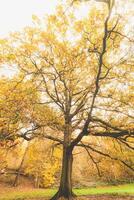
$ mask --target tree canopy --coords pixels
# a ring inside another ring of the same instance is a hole
[[[115,160],[119,160],[133,171],[133,167],[126,162],[119,158],[113,157],[106,152],[102,152],[100,148],[96,148],[91,144],[86,141],[86,137],[104,137],[113,138],[121,144],[133,151],[134,123],[134,98],[133,89],[134,81],[133,77],[134,73],[133,51],[133,35],[128,24],[131,17],[131,13],[126,14],[125,16],[118,13],[118,4],[111,0],[105,1],[97,0],[91,8],[87,16],[79,20],[75,15],[74,8],[65,9],[63,6],[58,6],[56,14],[48,16],[45,21],[33,16],[34,22],[34,26],[25,28],[23,32],[18,32],[11,34],[9,38],[0,42],[1,65],[7,65],[12,68],[16,67],[19,70],[16,88],[20,88],[20,85],[27,84],[26,89],[32,84],[34,89],[30,93],[30,102],[26,102],[27,110],[24,105],[22,116],[30,118],[30,122],[29,126],[31,130],[27,129],[25,133],[18,134],[28,140],[42,133],[42,136],[55,141],[59,144],[63,145],[63,165],[61,179],[62,179],[59,191],[54,199],[61,196],[68,197],[72,195],[72,191],[68,191],[65,182],[70,184],[72,159],[68,157],[76,146],[84,147],[87,151],[97,153]],[[17,94],[16,89],[13,92],[20,103],[19,97],[22,101],[21,106],[25,103],[25,97]],[[44,127],[50,126],[52,130],[56,130],[56,134],[48,134],[44,131]],[[72,1],[71,6],[77,3],[76,8],[81,1]],[[70,171],[70,179],[66,173],[66,167]],[[28,95],[26,91],[25,95],[27,100]],[[15,109],[20,105],[16,104]],[[31,112],[30,108],[35,110]]]

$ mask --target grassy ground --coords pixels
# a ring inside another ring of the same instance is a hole
[[[28,190],[19,189],[15,188],[17,189],[11,189],[0,192],[0,200],[18,200],[33,199],[37,198],[35,199],[46,197],[50,197],[55,194],[56,190],[57,189],[26,189]],[[79,196],[88,195],[100,195],[104,194],[115,195],[134,195],[134,184],[125,184],[127,185],[111,186],[107,186],[92,188],[88,188],[74,189],[74,192]]]

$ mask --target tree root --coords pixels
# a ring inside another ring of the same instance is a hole
[[[67,193],[63,194],[62,192],[58,191],[50,200],[72,200],[76,199],[76,196],[72,191],[71,194],[65,194]]]

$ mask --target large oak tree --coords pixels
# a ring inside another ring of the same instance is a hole
[[[66,198],[71,199],[75,196],[72,191],[72,175],[73,151],[75,147],[80,147],[85,148],[95,163],[95,159],[91,156],[93,152],[120,162],[133,171],[132,165],[120,158],[114,157],[105,152],[88,142],[87,137],[105,137],[112,138],[128,148],[132,151],[133,147],[132,145],[134,134],[134,117],[133,113],[134,109],[134,104],[133,85],[134,81],[133,76],[134,73],[132,51],[133,40],[131,31],[128,23],[131,14],[124,16],[119,15],[117,11],[118,1],[111,0],[103,1],[96,0],[90,10],[88,16],[79,21],[71,9],[65,9],[59,6],[55,15],[48,16],[45,22],[33,16],[35,23],[34,27],[27,28],[21,33],[12,34],[8,40],[2,42],[1,47],[1,62],[19,69],[20,76],[25,77],[23,80],[31,80],[36,86],[37,91],[40,93],[40,101],[35,103],[42,105],[49,105],[58,115],[60,120],[52,123],[46,123],[41,119],[34,117],[34,127],[21,135],[23,137],[28,140],[40,135],[45,138],[55,141],[57,145],[63,145],[63,150],[62,169],[59,190],[52,199]],[[44,126],[49,126],[54,130],[59,129],[58,134],[48,135],[44,130]],[[72,1],[71,6],[77,1]]]

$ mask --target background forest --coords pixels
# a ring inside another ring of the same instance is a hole
[[[6,184],[10,186],[26,186],[38,188],[40,187],[43,188],[57,187],[59,183],[59,178],[61,171],[61,159],[62,153],[61,148],[55,147],[53,143],[48,141],[47,142],[41,139],[35,139],[28,143],[22,140],[16,141],[15,146],[10,149],[2,144],[0,151],[1,160],[0,163],[0,183]],[[82,149],[76,149],[74,153],[73,183],[75,187],[83,187],[102,185],[113,184],[126,183],[133,182],[134,176],[133,172],[118,162],[113,161],[109,159],[98,156],[96,157],[96,161],[98,164],[98,169],[92,159],[92,155],[89,156],[87,152]],[[119,144],[113,144],[113,141],[107,139],[102,141],[96,140],[93,144],[99,146],[100,141],[104,143],[103,149],[105,150],[113,155],[116,155],[118,150],[118,156],[124,156],[127,161],[129,159],[129,163],[133,163],[133,154],[129,152],[126,148],[122,149]]]

